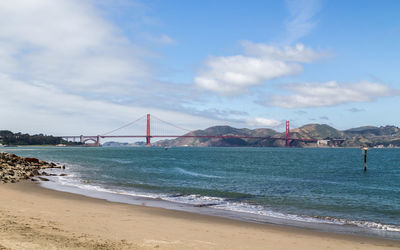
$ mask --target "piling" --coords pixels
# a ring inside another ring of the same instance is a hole
[[[362,148],[364,155],[364,173],[367,169],[367,153],[368,147],[364,147]]]

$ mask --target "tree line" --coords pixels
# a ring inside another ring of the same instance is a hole
[[[50,136],[42,134],[31,135],[27,134],[18,133],[14,133],[10,131],[6,130],[0,130],[0,142],[4,145],[47,145],[68,144],[77,144],[75,143],[69,142],[59,137]]]

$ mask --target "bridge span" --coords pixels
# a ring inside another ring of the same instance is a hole
[[[150,114],[146,114],[146,134],[140,135],[110,135],[110,134],[127,127],[133,124],[143,118],[144,116],[136,120],[121,127],[100,135],[79,135],[77,136],[73,135],[57,136],[65,139],[74,141],[79,140],[80,143],[84,144],[91,141],[93,146],[101,146],[100,140],[106,138],[146,138],[146,146],[151,146],[151,138],[211,138],[228,139],[232,138],[245,139],[268,140],[281,140],[285,141],[285,145],[289,147],[291,142],[294,141],[304,142],[308,143],[313,142],[317,142],[317,140],[311,139],[306,139],[290,138],[290,125],[289,121],[286,121],[286,126],[285,137],[263,136],[257,136],[235,135],[194,135],[190,134],[190,130],[184,129],[165,121],[159,120],[165,123],[184,130],[189,132],[183,135],[169,134],[164,135],[156,134],[151,134],[151,118]]]

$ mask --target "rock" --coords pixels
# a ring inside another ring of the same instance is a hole
[[[39,160],[36,158],[32,158],[26,157],[28,158],[23,158],[24,161],[32,163],[39,163]]]
[[[67,176],[67,174],[63,173],[58,176]]]
[[[6,152],[0,152],[0,183],[13,183],[17,182],[21,180],[30,179],[33,181],[39,181],[31,177],[42,175],[49,176],[56,176],[56,174],[49,174],[44,171],[40,174],[39,169],[56,168],[61,168],[61,166],[58,166],[54,163],[49,163],[45,161],[40,160],[36,158],[26,157],[28,158],[22,158],[14,154],[4,153]],[[48,179],[43,177],[37,177],[43,181],[48,181]]]

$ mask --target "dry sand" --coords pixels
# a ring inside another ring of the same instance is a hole
[[[16,184],[0,184],[0,249],[151,249],[155,248],[164,249],[335,249],[400,249],[400,242],[326,233],[269,225],[264,225],[231,220],[217,217],[201,215],[163,209],[108,202],[103,200],[90,198],[78,195],[45,189],[34,183],[25,182]]]

